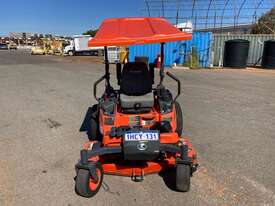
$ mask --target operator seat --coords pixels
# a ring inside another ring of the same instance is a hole
[[[154,96],[152,90],[152,79],[150,73],[146,64],[142,62],[130,62],[125,64],[121,74],[120,87],[120,100],[121,108],[126,112],[130,113],[134,113],[149,112],[154,104]]]

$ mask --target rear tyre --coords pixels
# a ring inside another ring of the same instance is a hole
[[[99,127],[97,119],[91,118],[90,123],[90,127],[88,131],[87,130],[88,139],[91,141],[98,140],[100,134],[99,129]]]
[[[99,162],[96,166],[96,172],[98,179],[98,181],[96,181],[91,177],[90,172],[89,170],[81,169],[78,170],[75,182],[75,190],[77,194],[83,197],[90,198],[97,194],[102,184],[103,178],[103,171],[102,167],[100,163]]]
[[[181,164],[177,164],[176,169],[176,189],[179,191],[184,192],[188,192],[190,188],[191,169],[190,165]]]
[[[92,106],[92,111],[91,118],[89,124],[89,126],[87,130],[88,139],[91,141],[96,141],[94,140],[100,141],[102,136],[99,129],[99,113],[98,109],[99,105],[97,104],[96,104]]]
[[[183,127],[183,123],[182,110],[180,104],[176,101],[175,102],[176,118],[176,131],[180,137],[182,134]]]

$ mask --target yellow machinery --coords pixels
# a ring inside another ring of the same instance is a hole
[[[128,62],[129,55],[129,51],[127,47],[120,47],[119,52],[119,57],[120,63],[124,64]]]
[[[46,51],[44,47],[38,46],[33,46],[31,49],[31,54],[34,55],[45,55],[46,53]]]
[[[46,54],[51,55],[62,55],[63,53],[63,46],[64,40],[58,40],[52,39],[54,40],[44,40],[44,42],[46,50]]]
[[[66,42],[65,40],[61,39],[40,39],[36,42],[36,46],[33,47],[31,51],[31,54],[50,55],[63,55],[63,51],[64,45]]]

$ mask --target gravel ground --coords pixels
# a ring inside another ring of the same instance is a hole
[[[0,205],[9,206],[36,205],[45,206],[118,205],[194,205],[204,206],[223,205],[275,205],[275,157],[274,153],[275,143],[275,73],[266,72],[249,72],[238,70],[183,70],[176,70],[172,71],[182,80],[183,95],[178,99],[183,108],[185,135],[189,136],[199,155],[200,167],[192,179],[192,187],[190,193],[180,193],[170,190],[159,175],[148,175],[142,183],[133,183],[130,178],[111,176],[105,176],[103,186],[97,196],[91,199],[87,199],[77,196],[74,192],[74,165],[79,157],[79,150],[86,139],[86,135],[78,132],[81,123],[88,107],[94,103],[91,87],[92,83],[103,74],[101,60],[93,57],[68,57],[32,56],[25,52],[19,51],[0,51],[0,91],[1,97],[0,108]],[[171,89],[175,88],[175,84],[167,78],[166,83]]]

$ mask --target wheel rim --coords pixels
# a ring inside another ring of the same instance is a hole
[[[101,173],[100,169],[96,168],[96,172],[98,179],[98,181],[95,181],[91,176],[89,179],[89,186],[90,190],[94,191],[95,190],[96,190],[100,183],[102,176],[101,178]]]

